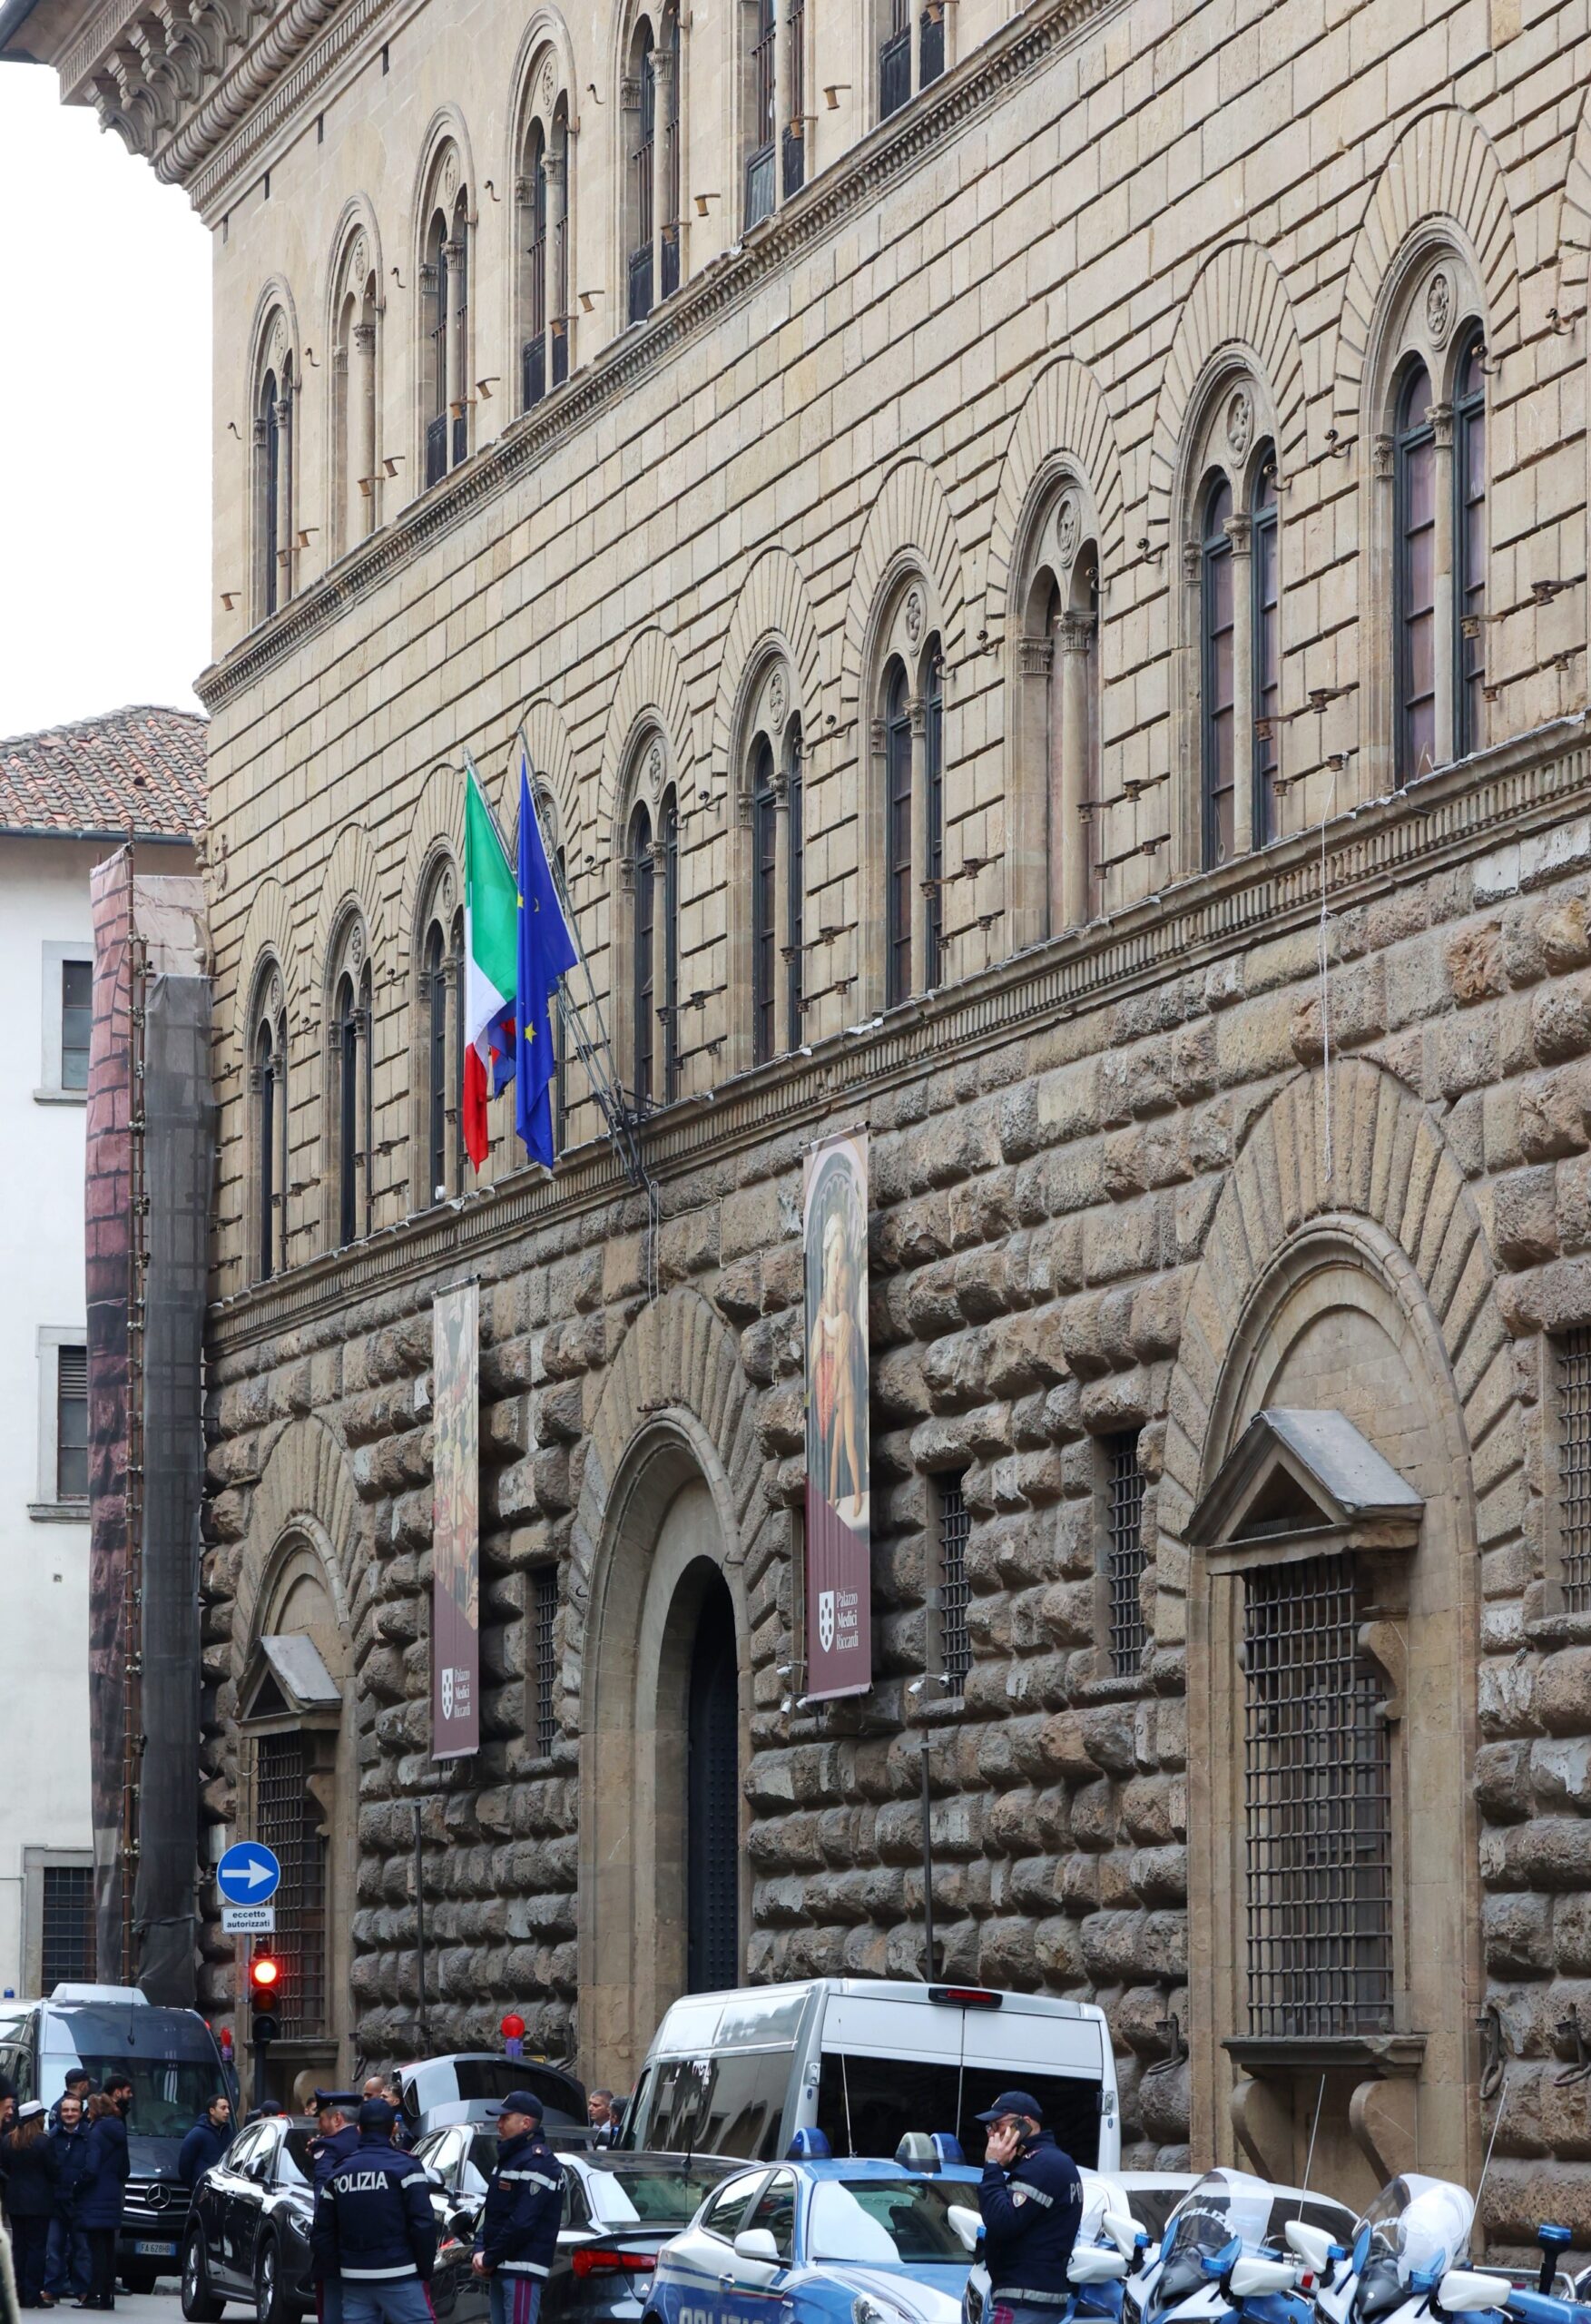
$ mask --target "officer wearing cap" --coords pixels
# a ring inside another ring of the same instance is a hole
[[[313,2183],[317,2191],[360,2142],[357,2120],[360,2101],[358,2092],[330,2091],[317,2088],[313,2094],[318,2121],[317,2135],[312,2143]],[[313,2266],[319,2324],[343,2324],[340,2279],[322,2276],[317,2260]]]
[[[473,2259],[474,2269],[488,2280],[490,2324],[536,2324],[543,2287],[555,2257],[565,2198],[565,2176],[542,2132],[543,2106],[533,2092],[509,2092],[499,2111],[499,2146],[478,2228]]]
[[[992,2310],[990,2324],[1054,2324],[1056,2312],[1071,2299],[1066,2273],[1081,2216],[1082,2181],[1075,2164],[1043,2126],[1042,2107],[1031,2093],[1014,2089],[1004,2093],[977,2119],[988,2126],[986,2162],[979,2191]]]
[[[311,2240],[318,2283],[341,2282],[341,2324],[435,2324],[427,2288],[435,2262],[437,2237],[427,2174],[422,2163],[393,2144],[394,2110],[385,2100],[367,2100],[358,2108],[356,2145],[339,2160],[317,2190]]]

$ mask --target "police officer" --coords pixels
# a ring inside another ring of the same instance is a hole
[[[385,2100],[367,2100],[358,2108],[358,2142],[318,2187],[311,2240],[318,2282],[340,2284],[342,2324],[434,2324],[427,2287],[435,2263],[437,2236],[427,2174],[422,2163],[393,2144],[394,2111]]]
[[[478,2226],[473,2259],[474,2269],[488,2281],[490,2324],[537,2324],[543,2287],[555,2257],[565,2198],[565,2178],[542,2131],[543,2103],[532,2092],[512,2091],[502,2102],[498,2122],[499,2147]]]
[[[358,2145],[360,2134],[356,2122],[360,2102],[358,2093],[316,2089],[313,2094],[318,2120],[317,2136],[312,2143],[313,2184],[317,2191]],[[319,2324],[342,2324],[341,2280],[335,2277],[321,2277],[317,2260],[314,2270]]]
[[[990,2280],[991,2324],[1055,2324],[1056,2312],[1071,2299],[1066,2270],[1081,2218],[1082,2183],[1077,2167],[1042,2124],[1042,2107],[1030,2093],[1016,2089],[1003,2093],[977,2120],[989,2127],[979,2197],[985,2229],[985,2255]]]

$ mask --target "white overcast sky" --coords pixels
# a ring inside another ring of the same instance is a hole
[[[211,434],[210,239],[181,190],[164,185],[85,109],[62,107],[53,70],[0,64],[0,215],[11,221],[0,262],[5,324],[0,335],[0,738],[136,702],[196,707],[191,682],[209,659]]]

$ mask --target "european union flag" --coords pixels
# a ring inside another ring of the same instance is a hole
[[[530,1157],[550,1169],[555,1160],[549,1090],[556,1068],[550,1012],[556,986],[578,959],[543,844],[525,761],[522,754],[517,872],[517,1004],[515,1039],[516,1126]]]

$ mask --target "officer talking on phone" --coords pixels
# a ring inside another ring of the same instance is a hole
[[[985,2256],[990,2280],[990,2324],[1055,2324],[1056,2314],[1071,2298],[1066,2273],[1081,2216],[1082,2181],[1076,2166],[1043,2125],[1042,2107],[1031,2093],[1015,2090],[1001,2093],[991,2108],[976,2117],[989,2130],[978,2199],[985,2227]]]

